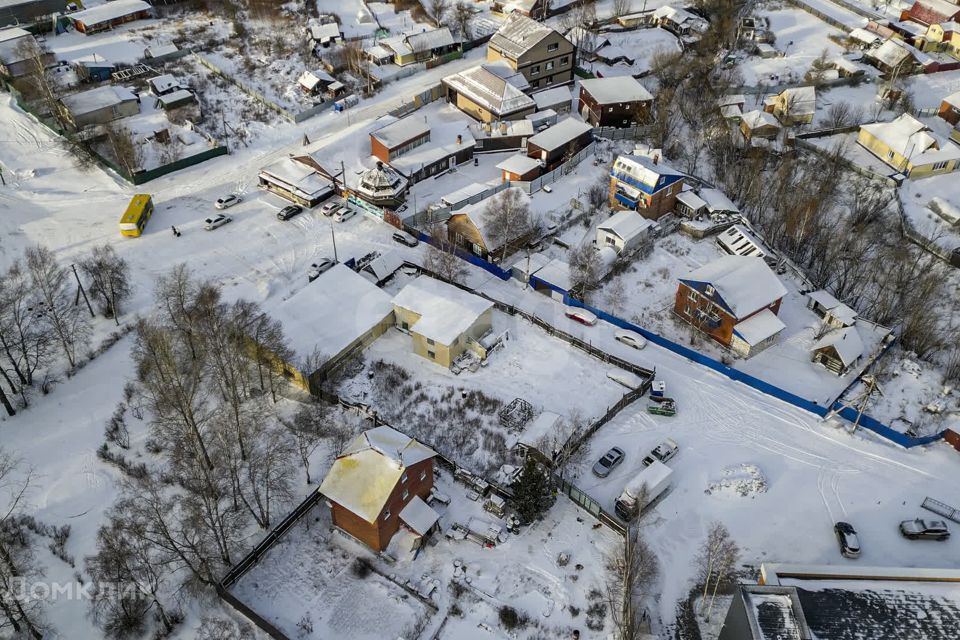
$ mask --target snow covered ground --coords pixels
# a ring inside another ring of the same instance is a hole
[[[440,515],[440,534],[414,558],[405,554],[389,565],[353,540],[330,532],[329,509],[322,503],[313,508],[232,590],[233,595],[294,637],[306,639],[340,637],[352,639],[414,637],[403,633],[412,627],[411,613],[424,631],[420,637],[437,637],[449,640],[476,640],[502,637],[497,613],[504,606],[511,606],[530,619],[517,637],[566,637],[574,627],[586,634],[587,609],[597,597],[589,592],[604,590],[605,557],[615,551],[618,536],[607,528],[597,528],[595,520],[561,496],[543,519],[492,548],[444,536],[455,522],[479,528],[481,522],[505,528],[505,523],[466,498],[466,487],[456,484],[445,470],[434,480],[438,489],[453,499],[449,507],[433,504]],[[437,612],[401,589],[396,583],[409,584],[416,589],[435,581],[438,586],[429,597]],[[351,561],[357,556],[367,559],[390,580],[377,573],[359,579],[351,570]],[[313,633],[298,633],[298,622],[308,617],[312,621]],[[611,629],[607,615],[602,616],[596,633]]]

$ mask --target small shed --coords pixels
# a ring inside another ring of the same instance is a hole
[[[621,210],[600,224],[597,229],[596,244],[598,248],[611,247],[619,254],[626,254],[631,252],[635,249],[649,236],[650,230],[654,225],[653,221],[643,217],[640,213],[630,210]]]
[[[496,167],[501,170],[503,182],[512,182],[516,181],[527,182],[533,180],[539,176],[543,165],[542,161],[520,154],[516,154],[499,163]]]
[[[777,138],[781,130],[781,126],[779,122],[772,114],[759,110],[755,110],[742,114],[740,122],[740,130],[747,142],[753,138],[772,140]]]
[[[843,328],[852,326],[856,323],[857,314],[853,309],[838,300],[826,290],[817,290],[807,294],[807,307],[811,310],[827,324],[836,328]]]
[[[683,216],[692,218],[697,216],[706,211],[707,203],[691,189],[682,192],[677,196],[676,209],[679,214]]]
[[[559,86],[535,93],[531,96],[534,100],[537,106],[537,110],[540,111],[551,109],[558,114],[570,113],[571,109],[571,93],[569,88],[564,86]]]
[[[180,90],[184,88],[176,78],[168,73],[149,79],[147,83],[152,94],[156,96],[162,96]]]
[[[556,453],[552,446],[557,443],[557,439],[550,436],[557,436],[563,419],[559,414],[548,411],[544,411],[525,426],[514,447],[518,454],[522,456],[533,455],[541,461],[549,465],[551,464]]]
[[[811,361],[820,364],[830,371],[840,376],[845,375],[859,363],[864,354],[864,344],[856,326],[849,326],[829,333],[814,344],[811,351]]]
[[[751,357],[775,343],[778,335],[786,328],[784,323],[769,309],[763,309],[758,313],[735,325],[732,338],[729,346],[736,353],[744,357]]]

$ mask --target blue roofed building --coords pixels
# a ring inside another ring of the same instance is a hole
[[[629,209],[638,211],[643,217],[655,220],[673,211],[677,201],[677,196],[682,192],[685,175],[660,162],[660,158],[658,154],[651,157],[640,155],[620,155],[614,162],[610,174],[609,203],[616,209]]]

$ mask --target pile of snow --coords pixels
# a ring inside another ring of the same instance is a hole
[[[720,479],[711,483],[705,491],[707,495],[719,494],[723,495],[747,497],[766,492],[768,487],[765,477],[759,467],[750,463],[742,463],[725,467],[722,472]]]

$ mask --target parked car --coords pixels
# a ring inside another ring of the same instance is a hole
[[[324,258],[317,262],[318,263],[311,264],[311,268],[308,272],[308,281],[312,282],[325,272],[335,266],[335,263],[332,259]]]
[[[241,197],[235,194],[231,194],[217,199],[215,203],[215,208],[219,210],[226,209],[240,203],[243,199]]]
[[[324,216],[328,217],[332,216],[340,205],[340,201],[333,201],[324,204],[321,208],[320,211]]]
[[[232,221],[231,217],[224,214],[219,214],[211,218],[205,219],[205,230],[214,230]]]
[[[635,332],[627,330],[619,330],[615,332],[616,340],[626,345],[636,349],[644,349],[648,341],[639,334]]]
[[[393,232],[392,239],[397,242],[405,245],[409,247],[413,247],[417,246],[419,242],[416,238],[409,234],[405,232],[401,231]]]
[[[937,520],[927,520],[918,518],[918,519],[902,521],[899,526],[901,534],[905,537],[912,540],[919,539],[924,539],[945,540],[950,537],[950,533],[945,522]]]
[[[334,220],[338,222],[344,222],[348,220],[356,215],[356,211],[345,207],[339,208],[334,216]]]
[[[588,326],[594,326],[597,322],[597,316],[588,310],[576,307],[567,307],[565,313],[567,317],[575,321]]]
[[[671,439],[667,439],[652,450],[642,461],[643,467],[650,466],[655,461],[665,463],[674,457],[678,452],[679,448],[676,442]]]
[[[300,205],[291,205],[285,207],[276,213],[277,220],[286,221],[299,214],[304,210]]]
[[[559,227],[557,223],[548,223],[544,228],[544,237],[549,236],[554,234],[558,231]]]
[[[607,477],[615,467],[622,463],[625,456],[623,450],[617,447],[612,447],[608,452],[595,463],[592,470],[595,475],[602,478]]]
[[[857,533],[851,524],[844,522],[836,522],[834,530],[840,546],[841,554],[847,558],[856,558],[860,556],[860,544]]]

